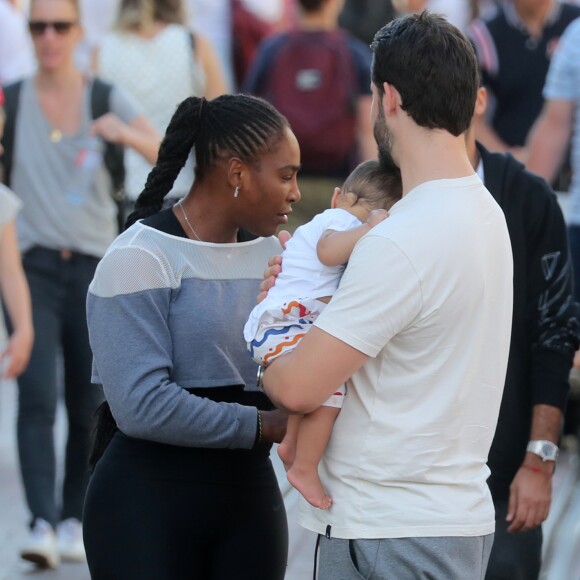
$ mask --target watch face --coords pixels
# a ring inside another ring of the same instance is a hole
[[[557,445],[549,441],[531,441],[528,446],[527,450],[538,455],[540,457],[545,461],[555,461],[558,455],[558,449]]]

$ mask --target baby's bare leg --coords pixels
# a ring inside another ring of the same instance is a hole
[[[296,450],[294,460],[291,466],[287,471],[288,480],[304,497],[310,504],[321,509],[327,509],[332,505],[332,500],[327,494],[318,475],[318,465],[327,445],[335,420],[341,410],[336,407],[322,406],[313,412],[304,416],[301,422],[296,441]]]
[[[299,428],[304,416],[302,415],[296,414],[288,416],[286,435],[278,447],[278,454],[284,465],[287,472],[292,465],[295,459],[297,439]]]

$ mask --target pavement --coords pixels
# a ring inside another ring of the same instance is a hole
[[[13,383],[0,381],[0,580],[91,580],[86,564],[62,563],[57,570],[37,570],[34,565],[21,561],[18,554],[19,548],[27,533],[28,514],[19,480],[15,439],[16,387]],[[550,515],[544,526],[544,563],[540,580],[580,580],[580,456],[576,440],[568,442],[561,454],[555,474],[553,501]],[[304,580],[311,577],[312,554],[295,540],[291,547],[291,556],[294,561],[288,569],[287,580]],[[57,451],[61,451],[58,464],[62,467],[62,454],[66,432],[66,421],[62,406],[59,410],[56,429]],[[286,493],[291,494],[294,490],[287,489]]]
[[[32,564],[22,561],[19,557],[19,548],[26,537],[29,517],[19,479],[15,438],[16,394],[16,387],[14,383],[0,380],[0,580],[90,580],[90,575],[86,564],[62,563],[57,570],[39,570]],[[60,407],[57,421],[56,434],[58,443],[57,450],[63,451],[66,432],[66,420]],[[59,465],[62,466],[62,453],[59,458]]]

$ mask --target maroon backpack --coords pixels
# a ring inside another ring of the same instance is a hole
[[[354,165],[356,150],[356,109],[359,90],[354,58],[349,47],[346,34],[340,30],[313,32],[294,31],[286,33],[280,48],[273,59],[263,87],[263,96],[286,116],[300,144],[302,168],[307,172],[318,174],[326,174],[346,169]]]

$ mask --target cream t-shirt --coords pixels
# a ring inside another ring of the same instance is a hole
[[[319,469],[322,482],[335,503],[328,511],[318,510],[302,501],[300,523],[308,529],[340,538],[380,538],[484,535],[494,532],[494,508],[486,481],[489,475],[486,462],[496,426],[507,366],[512,316],[512,258],[510,241],[503,213],[476,175],[458,179],[429,181],[412,190],[389,211],[390,217],[374,228],[356,246],[336,294],[314,325],[371,357],[348,383],[348,393]]]

